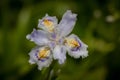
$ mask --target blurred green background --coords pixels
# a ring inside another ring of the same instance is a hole
[[[33,29],[33,28],[37,28],[38,23],[38,19],[42,18],[47,13],[52,16],[57,16],[60,22],[62,16],[66,10],[73,10],[71,11],[78,14],[77,19],[77,20],[73,33],[77,34],[81,39],[84,42],[88,45],[89,56],[87,58],[83,59],[77,59],[77,60],[67,55],[67,59],[64,65],[57,65],[57,69],[60,71],[53,74],[55,75],[50,79],[55,80],[120,80],[120,0],[0,0],[0,80],[45,80],[47,79],[43,77],[47,75],[48,75],[47,72],[48,68],[47,68],[42,71],[37,70],[37,65],[30,65],[28,62],[29,58],[28,54],[31,49],[36,45],[26,39],[26,35],[30,33]]]

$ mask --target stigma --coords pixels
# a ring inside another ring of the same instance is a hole
[[[43,58],[48,58],[48,57],[50,54],[50,49],[46,47],[45,48],[41,48],[37,54],[37,55],[38,60],[45,59]]]
[[[53,31],[54,27],[54,23],[50,20],[46,19],[44,19],[43,22],[44,25],[50,32]]]

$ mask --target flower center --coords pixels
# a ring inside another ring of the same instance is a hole
[[[44,48],[39,51],[37,57],[38,55],[38,59],[44,58],[48,57],[50,53],[50,49],[48,48]]]
[[[65,43],[70,47],[73,48],[81,46],[80,45],[78,41],[73,38],[69,39],[65,39]]]
[[[43,23],[48,30],[53,31],[54,25],[53,27],[53,22],[47,19],[45,19],[44,18]]]

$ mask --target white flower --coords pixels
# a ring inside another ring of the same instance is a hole
[[[29,61],[31,64],[36,63],[37,63],[40,70],[44,67],[48,67],[51,63],[52,59],[54,59],[58,60],[59,64],[63,64],[66,59],[66,53],[67,51],[69,55],[75,58],[85,57],[88,56],[87,45],[82,42],[75,34],[69,35],[73,29],[76,21],[77,20],[76,17],[77,15],[73,13],[69,10],[63,15],[62,19],[58,25],[58,21],[56,17],[52,17],[47,15],[41,19],[39,21],[38,27],[43,30],[35,30],[35,28],[31,34],[27,35],[27,39],[28,39],[36,43],[39,47],[34,48],[29,54],[30,55],[30,59]]]

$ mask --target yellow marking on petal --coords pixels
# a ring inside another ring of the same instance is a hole
[[[38,58],[45,58],[49,55],[50,51],[49,49],[45,48],[43,49],[41,49],[38,54]]]
[[[67,45],[73,48],[76,47],[80,46],[81,45],[77,42],[79,41],[77,41],[73,38],[69,39],[67,39],[66,38],[65,43],[67,43]]]
[[[52,32],[54,27],[53,22],[46,19],[43,21],[43,23],[47,29],[51,32]]]

